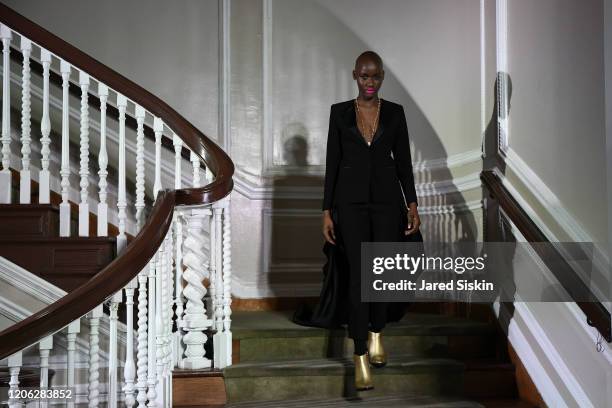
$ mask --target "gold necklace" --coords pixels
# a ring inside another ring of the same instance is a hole
[[[370,135],[366,135],[364,138],[369,146],[371,143],[373,139],[377,125],[379,117],[381,103],[381,99],[379,98],[378,97],[377,110],[377,111],[373,127],[370,130]],[[357,100],[357,98],[355,98],[355,102],[357,114],[360,120],[362,129],[366,132],[366,129],[363,118],[359,109],[359,104]]]

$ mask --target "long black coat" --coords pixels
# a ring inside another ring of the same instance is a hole
[[[354,99],[334,104],[330,108],[329,130],[327,140],[326,167],[322,210],[327,210],[337,206],[354,202],[383,202],[399,204],[417,202],[413,174],[408,132],[404,110],[402,105],[381,98],[379,124],[370,146],[364,139],[357,128]],[[402,195],[402,189],[406,199]]]
[[[348,308],[349,304],[348,291],[348,266],[340,233],[339,228],[335,228],[336,234],[336,245],[325,242],[323,249],[327,259],[322,269],[323,275],[323,283],[318,302],[313,308],[306,304],[299,305],[292,318],[293,322],[300,325],[333,329],[348,323]],[[410,302],[388,302],[387,317],[387,322],[395,322],[402,319]],[[419,230],[417,233],[406,236],[402,234],[396,241],[403,242],[423,242],[422,234]],[[332,218],[336,224],[336,213],[332,210]],[[404,214],[404,228],[406,228],[407,220],[406,214]]]
[[[370,145],[364,140],[357,127],[356,112],[353,99],[331,105],[327,146],[323,206],[322,210],[330,210],[335,226],[336,246],[325,242],[323,250],[328,260],[323,267],[323,284],[318,303],[314,309],[304,304],[299,306],[293,316],[293,321],[299,325],[335,328],[348,322],[348,265],[340,232],[337,222],[337,207],[354,202],[363,202],[394,203],[405,212],[407,203],[417,202],[413,174],[407,125],[403,106],[381,98],[379,122],[376,132]],[[402,318],[409,303],[388,302],[387,322],[397,321]],[[424,242],[420,232],[407,236],[402,233],[396,241]],[[407,223],[406,213],[402,219]]]

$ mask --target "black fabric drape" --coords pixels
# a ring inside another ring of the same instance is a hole
[[[336,245],[325,242],[323,251],[327,259],[322,269],[323,275],[323,282],[318,302],[314,307],[304,304],[299,305],[293,314],[292,321],[299,325],[332,329],[340,327],[348,322],[348,266],[341,237],[338,233],[340,229],[336,227],[336,217],[335,210],[332,210],[332,218],[335,224],[336,240]],[[410,302],[388,302],[387,317],[387,322],[395,322],[402,319]],[[423,237],[420,231],[407,236],[402,233],[397,242],[423,242]],[[407,222],[407,218],[404,213],[403,219]]]

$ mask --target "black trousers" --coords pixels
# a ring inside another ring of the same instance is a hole
[[[361,302],[361,242],[396,242],[400,236],[402,227],[402,217],[401,208],[396,204],[374,203],[357,203],[338,206],[338,224],[344,245],[349,267],[348,298],[349,296],[348,331],[349,337],[355,340],[367,340],[369,330],[378,332],[386,326],[388,302]]]

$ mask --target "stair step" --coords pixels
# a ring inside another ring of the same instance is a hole
[[[332,358],[239,363],[223,369],[228,398],[229,402],[263,400],[275,400],[299,398],[336,397],[365,394],[372,395],[387,395],[391,393],[408,392],[436,395],[442,394],[448,396],[459,395],[463,387],[462,383],[464,364],[456,360],[440,358],[426,358],[410,355],[395,355],[384,368],[373,369],[375,390],[357,392],[354,388],[354,364],[352,358]]]
[[[101,270],[114,259],[116,252],[116,239],[112,237],[77,237],[25,238],[0,237],[0,255],[40,277],[69,292],[87,281]]]
[[[463,360],[466,367],[464,374],[464,393],[471,398],[515,398],[517,395],[517,388],[514,363],[508,362],[501,362],[490,359],[480,359],[476,360]]]
[[[24,238],[40,238],[57,236],[59,228],[59,207],[51,204],[0,204],[0,237],[15,239]]]
[[[331,330],[297,325],[291,321],[292,311],[280,311],[250,312],[238,311],[233,314],[233,338],[235,342],[234,353],[238,362],[265,361],[291,358],[299,351],[300,358],[350,357],[353,351],[353,344],[345,328]],[[383,333],[385,349],[392,354],[407,354],[436,357],[483,357],[493,355],[495,343],[493,339],[495,332],[493,326],[487,323],[452,317],[422,313],[407,313],[401,321],[388,324]]]
[[[380,396],[372,396],[364,394],[365,396],[344,398],[312,399],[304,399],[261,402],[263,401],[231,403],[225,406],[228,408],[300,408],[323,407],[351,407],[356,405],[360,405],[366,407],[399,407],[430,408],[434,407],[439,408],[479,408],[484,406],[477,402],[454,397],[403,395],[404,394]]]

